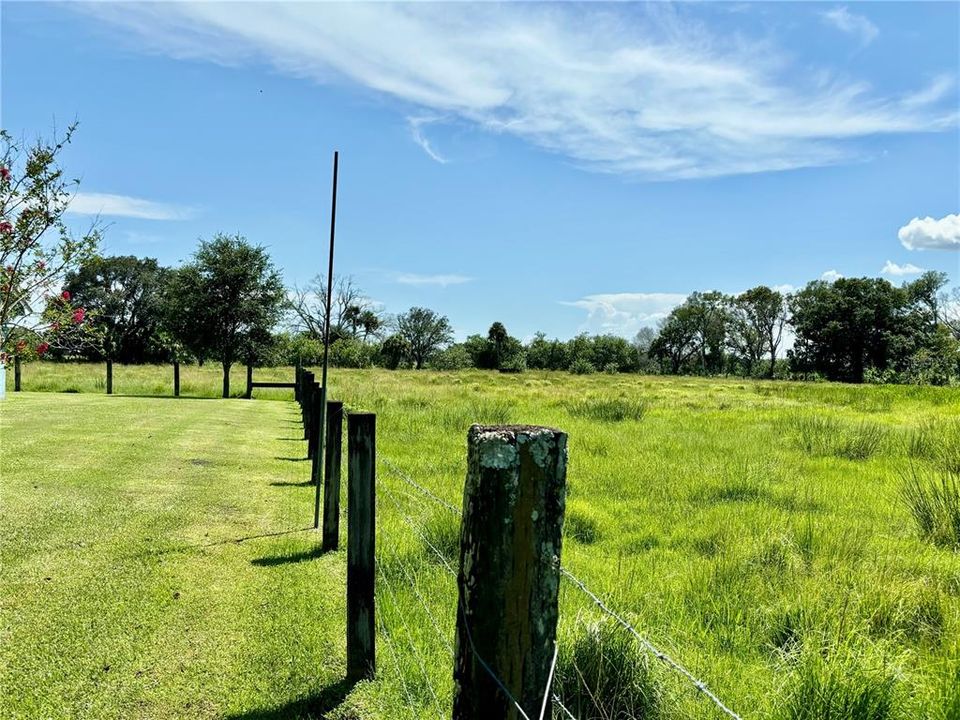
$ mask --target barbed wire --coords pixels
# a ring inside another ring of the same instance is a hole
[[[610,617],[633,636],[644,649],[649,652],[659,661],[688,680],[696,690],[712,701],[719,710],[734,720],[743,720],[740,716],[720,700],[709,688],[706,683],[695,676],[681,664],[640,634],[638,630],[610,608],[579,578],[564,567],[560,566],[560,573],[588,596],[600,610]],[[381,456],[382,460],[393,470],[393,474],[438,504],[460,516],[460,510],[439,498],[431,492],[414,481],[392,461]],[[441,553],[436,551],[452,574],[455,574]],[[408,520],[413,524],[413,520],[407,515]],[[430,545],[426,538],[421,536],[426,543]]]
[[[461,513],[460,509],[439,497],[423,486],[415,481],[389,458],[381,456],[379,457],[393,475],[409,485],[413,487],[442,506],[459,516]]]

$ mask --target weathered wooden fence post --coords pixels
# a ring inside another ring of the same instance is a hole
[[[531,719],[539,716],[555,652],[562,524],[564,515],[567,447],[567,434],[555,429],[527,426],[472,426],[468,434],[468,468],[465,488],[461,535],[453,720],[520,719],[514,699]],[[495,674],[507,690],[506,694],[491,674]]]
[[[19,393],[22,389],[21,376],[21,358],[18,354],[14,358],[14,391]]]
[[[106,394],[113,394],[113,363],[112,358],[108,357],[106,360]]]
[[[180,366],[179,361],[175,360],[173,364],[173,369],[174,397],[180,397]]]
[[[298,364],[295,368],[294,389],[295,401],[299,403],[301,402],[300,391],[301,393],[301,377],[302,369]]]
[[[309,388],[310,398],[308,447],[307,456],[314,460],[313,467],[315,470],[311,476],[311,480],[315,482],[318,476],[316,470],[322,460],[318,455],[317,448],[319,443],[319,439],[317,429],[320,422],[320,413],[322,398],[322,389],[320,385],[314,381]]]
[[[308,371],[303,373],[303,383],[301,391],[302,407],[302,414],[304,430],[303,439],[308,440],[310,436],[310,403],[312,396],[312,389],[314,382],[314,374]]]
[[[374,617],[375,561],[375,414],[350,413],[348,417],[348,474],[347,587],[347,680],[351,682],[373,677],[375,673],[375,630]]]
[[[342,436],[343,403],[338,401],[327,401],[326,427],[323,511],[322,551],[334,550],[338,549],[339,528]]]
[[[245,399],[252,399],[253,385],[253,363],[249,360],[246,365],[246,386]]]

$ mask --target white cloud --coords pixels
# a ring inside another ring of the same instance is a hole
[[[898,237],[904,247],[911,250],[935,249],[960,250],[960,214],[949,214],[938,220],[928,216],[924,218],[915,217],[898,231]]]
[[[265,60],[284,73],[321,83],[348,82],[402,101],[405,116],[437,115],[522,139],[591,169],[655,179],[695,178],[829,165],[859,157],[854,140],[886,133],[927,132],[954,128],[959,113],[943,77],[902,97],[882,96],[862,82],[838,79],[825,69],[810,73],[768,41],[751,41],[739,33],[712,33],[684,7],[658,5],[609,7],[530,3],[80,3],[70,6],[121,27],[126,42],[178,58],[202,59],[233,66]],[[414,126],[414,137],[427,152],[441,158]]]
[[[880,273],[899,277],[904,276],[920,274],[926,271],[925,270],[911,263],[900,265],[889,260],[887,260]]]
[[[775,291],[785,295],[794,293],[797,289],[794,285],[786,283],[788,284],[773,285],[771,289]]]
[[[466,283],[473,279],[466,276],[455,274],[443,274],[425,275],[410,273],[400,273],[395,278],[396,282],[409,285],[433,285],[441,287]]]
[[[864,16],[851,13],[846,7],[842,6],[820,13],[823,20],[837,29],[843,32],[856,37],[860,40],[861,44],[865,46],[872,42],[879,35],[879,30],[876,25]]]
[[[587,312],[587,318],[579,330],[597,333],[611,333],[626,336],[633,336],[643,326],[653,326],[661,319],[667,316],[673,308],[683,303],[687,296],[679,293],[610,293],[589,295],[576,301],[562,301],[561,304],[580,308]]]
[[[820,279],[824,281],[832,283],[839,279],[842,279],[844,276],[834,269],[831,269],[826,271],[822,274]]]
[[[128,196],[103,193],[91,193],[77,192],[70,203],[68,212],[72,214],[85,215],[99,215],[113,217],[126,217],[156,220],[180,220],[187,219],[195,213],[192,209]]]
[[[431,144],[421,130],[422,126],[438,121],[440,119],[431,115],[424,117],[408,117],[407,121],[411,131],[412,137],[415,143],[420,146],[429,157],[439,163],[444,164],[448,162],[447,158],[443,157]]]

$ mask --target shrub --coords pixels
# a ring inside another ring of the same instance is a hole
[[[583,375],[592,374],[596,372],[594,365],[587,360],[579,358],[574,360],[569,367],[569,372],[576,375]]]
[[[565,706],[580,720],[608,720],[612,718],[655,718],[659,715],[660,690],[647,661],[631,636],[618,626],[608,622],[588,625],[574,640],[572,648],[563,648],[560,653],[555,686]]]
[[[614,375],[619,372],[619,364],[610,362],[612,363],[606,363],[603,367],[603,372],[607,374]]]
[[[933,471],[925,472],[913,467],[903,480],[900,496],[912,515],[922,537],[942,546],[960,549],[960,474],[948,471],[937,472]]]

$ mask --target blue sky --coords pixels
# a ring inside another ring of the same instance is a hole
[[[268,247],[289,284],[303,284],[325,267],[332,151],[341,150],[337,264],[390,313],[423,304],[449,315],[460,338],[502,320],[513,334],[526,338],[538,329],[565,338],[581,330],[632,335],[695,289],[738,292],[754,285],[797,286],[828,273],[910,279],[917,269],[938,269],[960,279],[960,142],[958,136],[960,5],[953,3],[432,4],[76,3],[3,2],[1,124],[13,133],[43,134],[78,117],[81,125],[64,163],[82,182],[73,217],[79,225],[98,211],[108,224],[105,252],[151,256],[172,265],[189,257],[199,237],[234,231]]]

